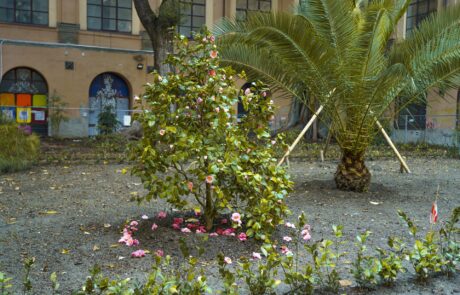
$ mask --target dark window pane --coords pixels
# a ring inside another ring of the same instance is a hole
[[[117,3],[116,5],[116,0],[103,0],[102,3],[103,1],[103,5],[108,6],[112,6],[116,7]]]
[[[192,10],[193,15],[199,15],[204,16],[205,14],[205,6],[199,5],[194,5],[193,8],[193,12]]]
[[[192,17],[188,15],[184,15],[183,17],[182,15],[181,22],[181,26],[187,26],[189,27],[193,24],[191,23]]]
[[[44,80],[42,76],[36,72],[34,72],[36,71],[32,72],[32,79],[35,83],[35,81],[40,82],[44,82]]]
[[[247,1],[249,0],[237,0],[236,4],[236,8],[239,9],[247,9]]]
[[[103,7],[103,18],[111,18],[116,19],[116,8],[112,7]]]
[[[119,8],[118,9],[118,19],[123,20],[131,20],[132,18],[132,13],[131,9]]]
[[[242,21],[246,20],[246,11],[244,10],[238,10],[236,13],[236,19],[240,21]]]
[[[31,71],[29,69],[25,68],[20,68],[16,70],[16,79],[23,80],[31,81]]]
[[[118,21],[118,31],[123,32],[131,32],[131,21]]]
[[[199,27],[199,28],[203,26],[205,23],[205,19],[204,17],[194,16],[192,22],[193,20],[193,26],[195,27]]]
[[[29,10],[16,10],[16,21],[22,23],[31,23],[31,11]]]
[[[14,0],[2,0],[4,1],[0,1],[0,7],[3,8],[13,8],[14,6]]]
[[[15,78],[15,74],[14,71],[10,71],[6,73],[3,77],[3,79],[12,80],[16,79]]]
[[[187,36],[191,36],[191,28],[189,27],[180,27],[179,33],[182,35]]]
[[[13,9],[0,8],[0,21],[5,22],[14,22],[14,16]]]
[[[86,3],[90,4],[94,4],[101,5],[101,3],[102,5],[101,0],[88,0],[88,2]]]
[[[193,3],[196,4],[203,4],[204,5],[205,4],[205,0],[193,0]]]
[[[101,6],[89,5],[88,4],[87,14],[88,16],[93,17],[101,17],[101,10],[102,12]]]
[[[88,23],[87,25],[89,29],[97,30],[101,30],[101,19],[99,18],[88,17]]]
[[[258,0],[248,0],[248,9],[251,10],[257,10],[259,9],[258,4]]]
[[[33,3],[33,10],[36,11],[44,12],[48,12],[48,0],[33,0],[32,5]]]
[[[116,30],[116,20],[112,19],[103,19],[102,25],[102,29],[105,30],[112,30],[112,31]]]
[[[118,0],[118,6],[120,7],[131,8],[131,0]]]
[[[48,13],[46,12],[33,12],[33,18],[32,23],[34,24],[47,25],[48,23]]]
[[[47,86],[45,82],[34,82],[33,84],[40,94],[41,93],[47,93]]]
[[[16,9],[30,10],[31,8],[31,0],[16,0]]]
[[[260,4],[260,11],[271,11],[271,2],[269,1],[261,1]]]

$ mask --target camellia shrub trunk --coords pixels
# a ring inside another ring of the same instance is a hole
[[[231,68],[219,67],[219,53],[214,41],[214,37],[206,32],[195,36],[193,43],[183,36],[177,37],[175,54],[168,56],[167,61],[176,71],[163,77],[157,73],[153,73],[153,83],[147,85],[143,100],[144,109],[137,118],[143,126],[144,136],[132,150],[132,158],[136,163],[132,171],[141,178],[148,191],[147,196],[139,197],[139,201],[160,198],[165,199],[179,209],[200,209],[207,231],[213,228],[215,218],[223,213],[238,212],[243,216],[247,235],[263,239],[277,225],[283,222],[283,216],[289,213],[285,200],[293,185],[283,167],[277,167],[273,152],[274,145],[283,145],[281,138],[271,138],[269,124],[274,115],[274,107],[268,89],[261,83],[255,83],[243,92],[234,85],[236,74]],[[235,111],[239,98],[248,115],[238,119]],[[237,77],[244,79],[244,74]]]

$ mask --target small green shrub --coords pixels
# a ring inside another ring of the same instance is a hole
[[[419,280],[426,280],[434,273],[441,272],[444,266],[444,262],[442,256],[440,255],[440,251],[435,231],[429,230],[423,239],[417,239],[417,233],[418,229],[411,219],[403,211],[398,211],[399,216],[405,221],[414,240],[413,249],[406,252],[406,258],[412,265]]]
[[[380,269],[378,273],[380,279],[383,283],[388,285],[394,283],[399,273],[403,273],[406,272],[406,268],[403,265],[403,260],[405,249],[405,244],[403,244],[399,238],[389,237],[387,243],[389,247],[389,251],[381,248],[377,248],[378,256],[378,260],[380,265]]]
[[[98,126],[99,133],[105,135],[114,133],[120,126],[122,124],[118,121],[116,113],[113,106],[109,105],[105,105],[99,114],[98,117],[98,123],[97,128]]]
[[[37,161],[39,150],[40,142],[39,137],[33,134],[29,135],[25,134],[22,130],[18,129],[18,125],[11,123],[8,123],[0,125],[0,172],[9,172],[21,170],[28,168]]]
[[[367,247],[366,242],[371,233],[370,231],[366,231],[356,237],[356,241],[355,244],[358,249],[357,253],[357,257],[354,263],[351,272],[357,283],[361,287],[370,288],[377,284],[378,274],[381,268],[381,266],[378,259],[372,256],[366,254]]]
[[[12,288],[12,286],[9,282],[11,281],[11,278],[7,277],[4,273],[0,272],[0,295],[8,295],[13,294],[7,290]]]

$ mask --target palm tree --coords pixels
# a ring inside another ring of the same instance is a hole
[[[331,128],[343,154],[335,175],[335,182],[339,189],[363,192],[368,190],[371,176],[364,162],[366,151],[377,131],[376,122],[397,98],[408,103],[423,98],[428,89],[434,87],[447,88],[460,86],[460,6],[454,6],[430,16],[404,40],[393,41],[396,26],[410,4],[410,0],[304,0],[293,15],[285,12],[265,13],[255,13],[249,16],[246,22],[223,20],[215,29],[223,61],[237,69],[245,71],[249,79],[261,79],[287,96],[306,101],[306,93],[318,100],[324,107],[324,113],[331,122]]]

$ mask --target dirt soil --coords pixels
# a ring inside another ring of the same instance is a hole
[[[161,248],[168,255],[179,256],[178,239],[184,236],[191,245],[198,240],[197,235],[179,233],[171,228],[171,219],[183,213],[172,211],[163,201],[153,201],[140,207],[129,201],[132,193],[145,194],[139,179],[120,173],[124,165],[102,165],[46,166],[35,167],[30,171],[0,175],[0,270],[14,278],[13,283],[20,294],[23,271],[22,262],[25,257],[36,257],[36,262],[31,274],[35,294],[50,294],[49,276],[53,272],[57,272],[63,295],[82,286],[89,269],[96,263],[102,266],[104,273],[113,277],[132,277],[143,280],[152,263],[151,255],[141,259],[128,258],[134,249],[117,244],[126,220],[139,220],[140,230],[136,237],[140,240],[140,248],[154,251]],[[335,190],[333,179],[336,162],[291,162],[291,172],[297,187],[287,202],[294,213],[288,219],[292,221],[304,210],[312,227],[312,239],[331,238],[331,224],[344,224],[344,236],[351,241],[356,235],[368,229],[373,233],[369,241],[369,247],[384,246],[388,235],[407,236],[407,229],[400,221],[396,213],[396,209],[402,209],[417,220],[417,224],[424,230],[428,229],[429,210],[439,184],[441,190],[438,205],[441,220],[445,219],[453,208],[460,205],[460,160],[446,159],[409,159],[408,163],[413,174],[399,174],[399,163],[393,160],[369,161],[368,165],[373,175],[370,192],[362,194]],[[460,294],[460,276],[435,278],[424,285],[415,282],[413,274],[403,275],[394,287],[380,287],[371,292],[350,288],[341,291],[348,293],[397,294]],[[261,246],[252,240],[241,242],[234,237],[213,237],[206,244],[207,251],[200,260],[209,270],[210,280],[216,282],[215,255],[221,252],[235,260],[242,256],[249,256]],[[350,278],[348,271],[353,254],[349,254],[340,267],[343,278]],[[154,218],[161,209],[170,212],[167,219],[159,221]],[[274,235],[281,243],[286,230],[283,226]],[[161,226],[153,233],[150,229],[154,221]],[[149,215],[149,220],[140,219],[143,214]],[[352,243],[343,247],[350,252]]]

